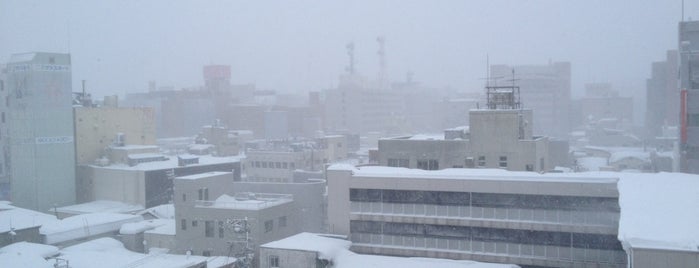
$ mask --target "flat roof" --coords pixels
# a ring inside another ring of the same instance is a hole
[[[116,201],[106,200],[98,200],[84,203],[56,208],[55,211],[60,213],[77,214],[81,214],[102,212],[125,213],[132,213],[140,211],[144,209],[144,207],[140,205],[136,204],[130,204]],[[55,209],[51,209],[52,212]]]
[[[351,242],[346,240],[309,233],[301,233],[283,239],[261,245],[261,248],[297,250],[314,252],[318,253],[318,258],[331,261],[335,267],[340,268],[373,267],[383,267],[420,268],[424,267],[459,268],[510,268],[519,266],[508,264],[485,263],[465,260],[456,260],[432,258],[415,258],[359,254],[350,251]]]
[[[144,171],[159,170],[166,169],[179,168],[178,158],[172,155],[168,160],[139,163],[138,165],[130,166],[124,163],[115,163],[107,166],[89,165],[90,166],[99,169],[133,170]],[[244,156],[216,157],[209,155],[203,155],[199,157],[199,163],[193,164],[188,164],[186,167],[230,163],[239,162]]]
[[[354,177],[374,177],[397,178],[441,179],[472,180],[520,181],[545,182],[556,182],[595,183],[616,183],[619,178],[607,175],[591,175],[584,173],[552,173],[542,174],[534,172],[529,172],[509,171],[501,169],[480,169],[454,168],[438,170],[431,170],[413,169],[397,167],[371,166],[355,167],[351,165],[341,164],[329,166],[328,170],[345,170],[352,171]]]
[[[449,169],[433,171],[386,167],[368,166],[358,168],[345,164],[331,165],[327,170],[345,170],[353,172],[353,176],[364,177],[411,178],[428,178],[525,181],[540,182],[552,181],[557,182],[599,183],[615,183],[619,193],[620,216],[618,238],[634,246],[646,248],[666,249],[699,250],[699,233],[696,228],[699,224],[699,213],[695,213],[699,207],[699,175],[682,173],[665,173],[595,172],[539,174],[532,172],[517,172],[489,169]]]
[[[227,174],[233,174],[232,172],[214,171],[210,172],[196,174],[184,176],[176,177],[176,179],[185,180],[196,180],[200,179],[205,178]]]
[[[196,201],[197,207],[210,208],[235,209],[244,210],[260,210],[292,202],[293,200],[292,195],[286,194],[272,194],[250,193],[246,193],[245,197],[241,197],[240,193],[235,196],[224,194],[220,196],[214,201]]]

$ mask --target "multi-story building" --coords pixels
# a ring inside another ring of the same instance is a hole
[[[102,106],[104,107],[74,107],[74,117],[76,141],[76,161],[77,165],[92,164],[100,158],[106,156],[106,149],[118,142],[128,145],[152,145],[156,143],[155,120],[155,116],[152,108],[125,108]]]
[[[266,148],[251,149],[246,152],[245,166],[246,180],[251,181],[288,182],[293,181],[293,175],[295,170],[313,171],[319,171],[323,169],[326,164],[342,160],[347,158],[347,140],[345,136],[339,135],[332,135],[312,140],[284,143],[266,143],[262,145]]]
[[[678,54],[677,50],[670,50],[666,52],[666,59],[663,61],[653,62],[651,66],[651,78],[646,80],[646,113],[645,118],[646,138],[651,140],[662,135],[662,128],[668,126],[678,126],[678,120],[679,108],[678,103],[680,98],[678,88]]]
[[[679,23],[679,55],[680,67],[679,74],[680,80],[679,84],[681,91],[681,114],[680,119],[681,125],[680,142],[681,146],[680,151],[680,169],[684,172],[699,174],[699,21],[684,21]]]
[[[233,174],[228,172],[213,172],[179,177],[175,178],[175,199],[176,237],[177,253],[184,253],[188,251],[196,255],[222,255],[240,258],[259,251],[258,246],[265,243],[273,241],[295,234],[299,232],[296,207],[292,195],[251,193],[233,193]]]
[[[541,137],[533,136],[532,111],[528,109],[522,109],[515,102],[504,105],[495,104],[500,99],[516,100],[516,86],[505,88],[490,88],[489,109],[474,109],[469,112],[469,127],[454,128],[446,131],[444,136],[429,136],[419,135],[386,139],[379,140],[379,165],[434,170],[448,168],[499,168],[516,171],[544,171],[554,168],[553,162],[550,157],[548,137]],[[568,148],[559,148],[566,152]]]
[[[327,170],[329,229],[331,233],[349,236],[353,244],[351,249],[358,253],[401,256],[459,259],[501,263],[512,263],[527,267],[626,267],[626,254],[617,238],[620,216],[619,193],[616,178],[573,176],[473,169],[451,169],[435,171],[375,166],[356,167],[345,165],[333,165]]]
[[[374,131],[393,133],[399,132],[407,127],[405,115],[407,114],[404,97],[399,90],[381,89],[371,87],[363,78],[357,75],[347,75],[341,77],[339,85],[337,89],[331,89],[323,91],[325,98],[325,131],[352,131],[363,133]]]
[[[7,147],[5,162],[1,165],[9,174],[12,202],[18,206],[43,211],[55,206],[75,204],[75,151],[72,112],[71,58],[69,54],[49,53],[25,53],[12,55],[7,66],[6,96],[7,113],[1,119],[7,122],[8,136],[3,140]]]
[[[8,133],[7,128],[7,120],[0,120],[0,191],[0,200],[10,200],[10,179],[7,171],[8,167],[7,158],[9,151],[8,144],[2,141],[6,139]],[[0,99],[6,99],[8,95],[8,91],[6,89],[7,69],[4,64],[0,64]],[[8,105],[0,105],[0,116],[6,117],[8,113]]]
[[[612,84],[606,83],[589,83],[585,85],[586,89],[585,97],[581,99],[581,111],[583,119],[591,119],[595,120],[604,119],[616,119],[629,127],[633,122],[633,99],[630,97],[620,97],[618,91],[612,89]]]
[[[148,208],[172,202],[173,179],[178,176],[183,176],[218,171],[235,173],[234,180],[241,180],[240,158],[236,157],[215,157],[208,155],[195,156],[189,155],[168,156],[159,153],[158,147],[153,145],[126,145],[122,146],[109,146],[108,151],[108,157],[101,159],[95,163],[78,166],[78,201],[83,202],[98,200],[109,200],[138,205]]]
[[[491,76],[495,78],[499,77],[507,79],[514,75],[517,83],[521,89],[521,101],[524,106],[533,110],[534,116],[534,132],[538,135],[543,135],[560,138],[565,138],[570,130],[569,119],[571,100],[571,64],[568,62],[555,62],[544,65],[526,65],[518,66],[496,65],[491,66]],[[501,82],[506,84],[511,82]]]

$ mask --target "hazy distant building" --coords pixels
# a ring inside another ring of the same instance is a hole
[[[680,139],[681,146],[680,150],[681,160],[680,167],[681,171],[695,174],[699,173],[699,21],[679,22],[679,46],[680,69],[679,71],[681,95],[682,102],[680,106],[686,108],[681,111],[681,130]]]
[[[346,75],[341,77],[340,84],[337,89],[329,89],[324,91],[325,99],[324,124],[325,130],[330,132],[339,131],[349,131],[361,133],[365,133],[375,131],[391,133],[400,133],[407,129],[406,108],[405,101],[400,91],[374,88],[370,86],[359,75]]]
[[[513,83],[505,80],[511,79],[513,75],[513,69],[516,83],[521,89],[521,100],[523,107],[533,110],[534,121],[534,133],[537,135],[543,135],[561,138],[565,138],[570,130],[569,120],[571,97],[571,66],[570,62],[554,62],[543,65],[523,65],[519,66],[497,65],[491,66],[491,76],[495,78],[502,78],[498,85],[507,85]]]
[[[71,59],[70,54],[48,53],[26,53],[13,55],[8,63],[6,87],[8,94],[6,99],[7,113],[2,119],[7,122],[8,136],[4,141],[7,147],[7,157],[2,166],[7,168],[10,180],[11,200],[18,206],[43,211],[55,206],[69,205],[75,203],[75,153],[72,118]]]
[[[7,162],[8,150],[8,144],[4,141],[7,137],[8,132],[7,129],[7,120],[2,120],[0,120],[0,200],[10,200],[10,181],[8,169],[10,164]],[[6,89],[7,69],[4,64],[0,64],[0,99],[8,99],[8,92]],[[0,115],[4,116],[7,119],[8,109],[7,105],[0,105]]]
[[[585,85],[586,90],[585,97],[581,99],[581,107],[582,119],[587,120],[616,119],[629,127],[633,123],[633,98],[629,97],[620,97],[618,91],[612,89],[612,84],[606,83],[590,83]]]
[[[651,78],[646,80],[646,113],[645,118],[646,138],[651,139],[661,136],[663,126],[678,126],[679,102],[680,99],[678,87],[678,54],[677,50],[670,50],[666,52],[666,59],[663,61],[653,62],[651,66]]]

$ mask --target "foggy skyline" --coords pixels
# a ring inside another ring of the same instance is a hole
[[[231,64],[233,84],[255,83],[258,89],[272,89],[282,93],[314,91],[337,86],[337,78],[348,64],[345,44],[354,41],[357,71],[373,80],[378,72],[377,35],[385,36],[390,81],[403,81],[407,71],[412,71],[415,79],[425,85],[477,91],[482,89],[488,54],[491,64],[544,64],[550,61],[572,61],[572,89],[574,98],[581,96],[586,82],[609,82],[624,95],[633,96],[637,106],[645,94],[645,81],[650,75],[650,63],[664,59],[665,50],[677,48],[677,25],[681,17],[681,1],[438,1],[347,1],[335,2],[313,1],[275,2],[210,1],[202,2],[71,1],[67,2],[4,1],[0,2],[0,34],[5,42],[0,42],[0,63],[7,63],[11,54],[34,51],[67,52],[72,54],[73,91],[79,90],[81,80],[87,80],[88,90],[98,98],[105,95],[146,91],[148,80],[155,80],[159,86],[189,87],[203,85],[201,67],[207,64]],[[685,17],[699,18],[699,1],[685,2]]]

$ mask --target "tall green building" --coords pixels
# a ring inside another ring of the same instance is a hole
[[[5,103],[7,114],[5,119],[9,137],[5,139],[7,155],[6,164],[10,185],[10,199],[17,206],[41,211],[45,211],[53,207],[75,204],[75,159],[74,132],[72,114],[71,65],[70,54],[46,53],[13,54],[7,66],[6,97]]]

